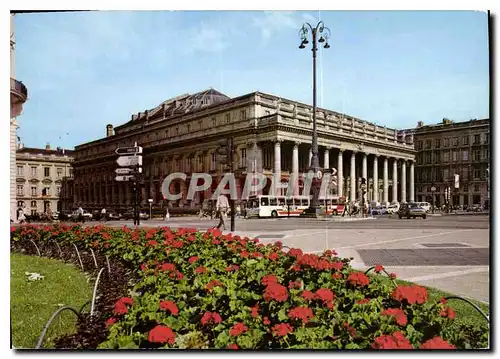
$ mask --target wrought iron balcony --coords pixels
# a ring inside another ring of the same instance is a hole
[[[21,101],[17,101],[24,103],[27,99],[28,95],[28,91],[25,85],[21,82],[11,77],[10,82],[10,87],[11,93],[12,93]]]

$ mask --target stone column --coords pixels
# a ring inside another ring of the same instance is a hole
[[[367,179],[367,155],[368,154],[364,153],[362,155],[362,177],[366,179]]]
[[[410,187],[409,192],[410,190],[409,196],[409,200],[412,202],[416,201],[415,200],[414,181],[414,161],[412,161],[410,165]]]
[[[388,193],[389,195],[388,188],[388,177],[389,179],[388,170],[388,158],[386,157],[384,157],[384,161],[383,176],[384,176],[383,181],[383,200],[386,205],[389,201],[388,200]]]
[[[378,195],[379,190],[378,181],[378,155],[375,155],[373,159],[373,201],[377,203],[378,203],[379,200]]]
[[[294,142],[293,148],[292,159],[292,174],[294,182],[293,185],[293,195],[295,196],[299,195],[298,179],[299,177],[299,142]]]
[[[312,148],[313,147],[309,148],[309,155],[308,166],[310,167],[312,164]]]
[[[343,196],[343,150],[339,149],[338,157],[337,174],[337,192],[339,197]]]
[[[324,166],[323,166],[325,170],[329,169],[330,167],[329,153],[330,149],[329,147],[326,147],[324,151]]]
[[[356,152],[353,151],[351,155],[350,174],[350,196],[349,200],[351,201],[355,201],[356,199],[356,177],[355,164],[356,166],[355,160]]]
[[[402,163],[401,182],[401,202],[405,203],[406,201],[407,203],[406,192],[406,160],[403,160]]]
[[[274,184],[275,192],[276,196],[281,194],[281,190],[280,186],[281,182],[281,140],[280,142],[279,140],[275,142],[274,151]]]
[[[393,203],[394,203],[398,202],[397,197],[397,183],[398,179],[397,170],[397,159],[395,158],[393,162]]]

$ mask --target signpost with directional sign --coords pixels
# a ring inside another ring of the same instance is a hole
[[[114,169],[117,175],[115,178],[116,181],[133,182],[134,200],[134,225],[140,225],[137,204],[138,206],[138,175],[142,173],[142,159],[143,147],[138,146],[136,141],[134,147],[127,147],[117,148],[115,151],[119,156],[116,162],[121,168]]]

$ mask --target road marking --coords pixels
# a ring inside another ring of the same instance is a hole
[[[377,242],[373,242],[343,247],[339,247],[336,249],[346,249],[363,247],[381,244],[392,243],[403,241],[412,240],[431,237],[440,236],[468,231],[472,231],[477,229],[461,229],[463,230],[459,230],[447,232],[441,232],[428,235],[420,236],[408,237],[391,240],[381,241]]]
[[[404,280],[412,282],[422,281],[426,281],[436,279],[451,277],[458,276],[475,273],[485,272],[489,272],[489,268],[472,268],[470,269],[458,271],[448,272],[438,274],[434,274],[423,276],[418,277],[404,278]]]
[[[310,236],[316,234],[327,234],[325,233],[329,230],[327,229],[325,230],[324,230],[316,232],[311,232],[299,234],[294,234],[293,232],[291,233],[286,235],[285,238],[293,237]]]

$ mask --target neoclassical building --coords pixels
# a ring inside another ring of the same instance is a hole
[[[16,182],[16,190],[17,208],[25,206],[31,214],[38,214],[46,212],[49,205],[53,212],[70,209],[72,204],[72,188],[66,189],[66,183],[70,183],[73,176],[73,169],[71,165],[73,160],[72,154],[73,150],[66,150],[61,148],[51,149],[49,144],[44,148],[33,148],[25,147],[19,142],[17,151],[16,172],[15,170]]]
[[[97,209],[105,205],[110,208],[125,209],[133,203],[131,183],[115,182],[116,148],[138,144],[144,148],[141,202],[145,205],[150,197],[156,206],[164,204],[161,188],[162,182],[166,175],[175,172],[185,172],[188,180],[171,183],[171,193],[183,193],[183,198],[170,206],[196,206],[211,196],[221,178],[222,166],[217,163],[216,153],[217,141],[233,136],[236,149],[234,163],[238,195],[243,191],[247,172],[259,171],[269,178],[263,193],[269,193],[272,177],[286,183],[294,172],[298,177],[308,170],[311,158],[312,122],[312,106],[261,92],[255,92],[232,99],[212,88],[192,95],[186,94],[166,101],[154,108],[132,115],[129,121],[113,129],[112,125],[106,125],[106,137],[76,146],[74,164],[74,186],[75,206],[81,206],[86,209]],[[320,164],[327,168],[337,168],[337,186],[331,189],[332,195],[343,196],[353,199],[358,197],[359,178],[364,177],[368,179],[367,200],[388,203],[414,200],[414,168],[415,152],[412,138],[392,129],[380,126],[337,112],[319,108],[317,112],[317,121]],[[192,202],[186,199],[190,177],[193,172],[209,172],[213,178],[212,188],[198,194]],[[301,195],[304,180],[300,178],[296,187]]]

